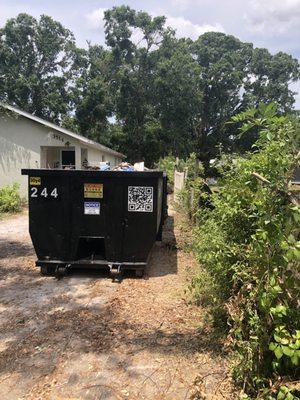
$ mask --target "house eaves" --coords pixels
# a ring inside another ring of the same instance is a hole
[[[7,104],[0,102],[0,106],[6,109],[19,115],[29,119],[45,126],[52,129],[62,133],[72,138],[77,140],[83,144],[88,145],[88,146],[112,155],[119,158],[123,158],[127,157],[123,154],[109,148],[85,137],[76,133],[70,131],[61,127],[29,113]]]

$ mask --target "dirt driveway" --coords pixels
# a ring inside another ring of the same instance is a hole
[[[23,399],[73,399],[108,400],[115,399],[148,400],[171,399],[189,399],[195,390],[194,381],[198,375],[198,388],[208,396],[202,398],[199,393],[194,399],[235,398],[228,395],[228,383],[226,363],[220,352],[221,345],[213,340],[205,328],[198,329],[203,324],[201,308],[186,303],[184,292],[188,271],[193,270],[196,264],[192,256],[176,248],[179,232],[174,226],[174,217],[169,218],[165,229],[163,243],[155,245],[145,278],[141,279],[126,277],[120,284],[112,282],[109,277],[90,272],[71,274],[59,281],[52,277],[42,277],[34,265],[35,256],[28,233],[27,214],[0,220],[0,399],[10,400]]]

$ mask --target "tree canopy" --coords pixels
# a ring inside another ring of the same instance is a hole
[[[19,14],[16,18],[10,19],[0,31],[0,96],[1,100],[14,104],[27,111],[41,117],[58,122],[62,116],[70,111],[70,93],[69,86],[75,72],[75,59],[76,49],[73,34],[59,23],[48,16],[42,15],[38,21],[34,18],[26,14]]]
[[[207,32],[194,41],[188,38],[178,39],[173,29],[167,26],[165,16],[153,17],[142,11],[137,11],[125,5],[107,10],[104,15],[106,47],[89,44],[87,49],[76,48],[74,35],[53,18],[43,15],[38,20],[26,14],[20,14],[15,18],[9,19],[0,31],[0,99],[39,116],[68,127],[125,153],[130,161],[145,160],[150,166],[161,157],[168,155],[184,157],[194,150],[206,166],[210,158],[216,157],[220,144],[225,151],[248,151],[255,139],[255,135],[240,139],[238,125],[226,123],[231,117],[250,107],[257,107],[261,103],[277,103],[280,112],[292,112],[294,102],[294,94],[289,87],[290,83],[299,79],[299,62],[291,56],[282,52],[273,55],[266,49],[254,48],[252,44],[243,42],[233,36],[218,32]]]

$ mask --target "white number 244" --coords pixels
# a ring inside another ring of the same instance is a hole
[[[58,197],[58,193],[57,188],[55,188],[50,192],[52,193],[48,194],[48,191],[46,187],[42,189],[42,190],[39,195],[38,190],[38,188],[36,187],[32,187],[30,197],[37,198],[39,196],[41,196],[47,198],[49,196],[54,197],[52,198],[56,198]]]

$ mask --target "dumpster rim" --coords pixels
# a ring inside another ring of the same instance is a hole
[[[66,176],[72,176],[72,174],[79,176],[86,177],[99,177],[103,178],[110,177],[108,178],[115,177],[124,177],[129,178],[136,177],[141,178],[154,177],[152,178],[160,177],[164,177],[165,172],[163,171],[110,171],[88,170],[83,170],[75,169],[71,170],[53,169],[22,169],[20,174],[31,176],[35,175],[42,176],[59,176],[57,175]]]

